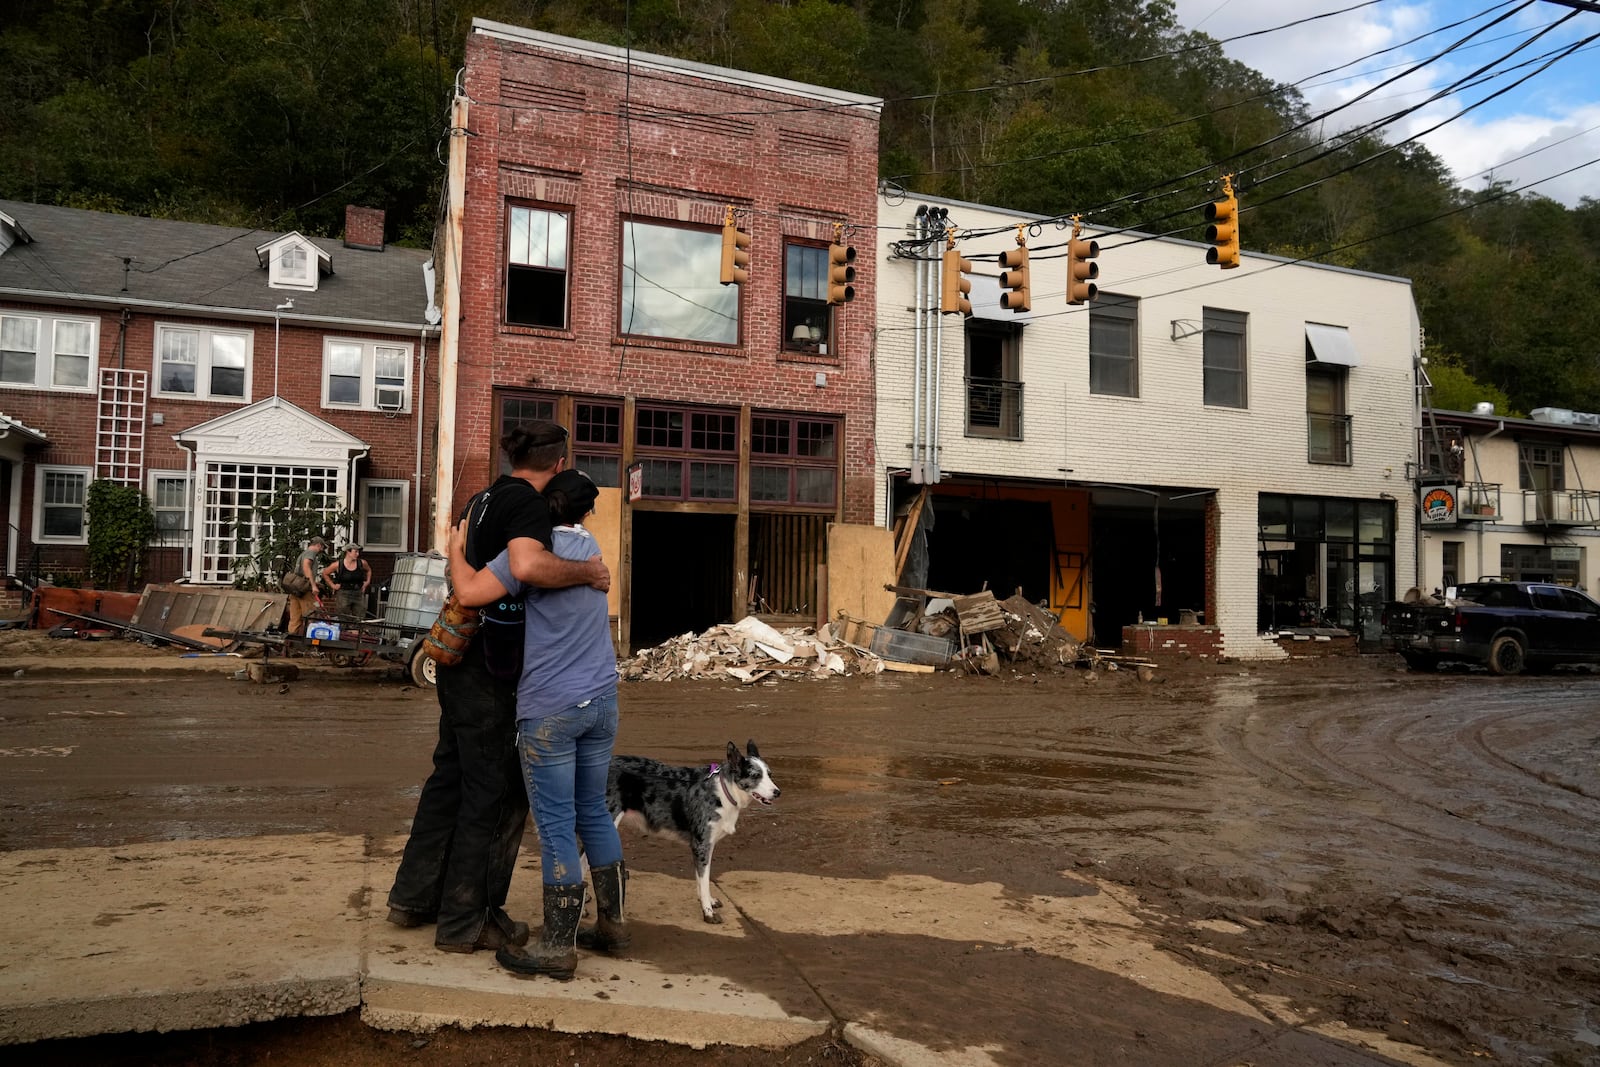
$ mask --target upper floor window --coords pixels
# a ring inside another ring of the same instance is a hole
[[[303,246],[295,245],[286,245],[278,253],[278,274],[283,281],[304,281],[307,276],[307,255]]]
[[[1306,364],[1307,425],[1308,431],[1308,462],[1346,465],[1351,463],[1351,418],[1346,409],[1347,383],[1348,374],[1343,366],[1312,362]]]
[[[1017,325],[973,319],[965,327],[966,349],[967,435],[1018,440],[1022,438],[1021,410],[1023,384],[1020,379],[1020,356],[1021,328]]]
[[[38,542],[82,544],[86,542],[87,517],[86,512],[86,492],[91,474],[89,468],[40,466],[37,471],[34,541]]]
[[[1246,329],[1246,313],[1205,307],[1203,325],[1203,401],[1205,405],[1244,408],[1248,405]]]
[[[827,301],[829,285],[830,262],[827,247],[796,243],[785,245],[783,346],[786,350],[822,354],[830,352],[833,323],[833,307]]]
[[[511,324],[562,329],[567,327],[568,291],[569,215],[564,212],[513,204],[508,209],[508,232],[505,321]]]
[[[269,287],[316,291],[322,273],[331,272],[331,256],[298,232],[290,232],[256,248],[259,263],[269,269]]]
[[[1135,397],[1139,396],[1137,330],[1137,299],[1102,293],[1090,305],[1089,367],[1090,377],[1090,392],[1096,394]]]
[[[735,346],[739,342],[740,285],[720,285],[721,231],[627,220],[622,224],[622,269],[620,333]]]
[[[251,332],[193,327],[158,325],[156,331],[157,366],[154,387],[155,395],[206,400],[248,401],[253,338]]]
[[[1519,485],[1522,490],[1565,491],[1564,462],[1564,450],[1562,446],[1524,443],[1519,446]]]
[[[0,385],[89,392],[96,359],[97,320],[26,315],[0,315]]]
[[[325,343],[323,406],[356,408],[397,412],[409,409],[410,347],[371,341],[329,338]]]

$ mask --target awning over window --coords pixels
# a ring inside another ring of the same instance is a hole
[[[1305,329],[1310,361],[1353,368],[1360,365],[1359,355],[1345,327],[1326,325],[1306,322]]]

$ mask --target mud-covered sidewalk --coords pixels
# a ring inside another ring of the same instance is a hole
[[[749,813],[718,851],[712,875],[732,921],[717,928],[700,922],[683,846],[624,837],[635,878],[633,959],[586,958],[571,985],[515,980],[484,957],[437,954],[426,933],[386,925],[380,907],[437,726],[431,693],[377,675],[317,673],[281,688],[233,680],[230,673],[62,675],[43,665],[12,669],[0,646],[0,932],[15,949],[0,966],[0,1038],[223,1025],[255,1018],[357,1009],[375,1026],[529,1026],[711,1045],[697,1062],[718,1063],[716,1046],[790,1044],[832,1034],[889,1063],[1588,1063],[1600,1052],[1599,774],[1594,763],[1600,678],[1580,674],[1504,680],[1478,675],[1413,676],[1386,658],[1165,671],[1146,684],[1129,673],[983,677],[942,674],[754,684],[640,683],[624,686],[622,748],[688,764],[711,760],[729,740],[757,739],[785,793],[776,809]],[[527,918],[537,880],[537,844],[530,831],[512,911]],[[642,1044],[635,1059],[608,1049],[609,1063],[669,1062]]]

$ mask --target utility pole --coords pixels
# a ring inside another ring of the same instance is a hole
[[[442,290],[437,403],[438,411],[433,511],[433,550],[445,552],[454,514],[456,412],[461,312],[462,239],[467,145],[468,98],[459,91],[452,102],[450,146],[446,181],[447,209],[442,245],[442,260],[438,274]]]

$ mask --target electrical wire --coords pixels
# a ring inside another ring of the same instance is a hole
[[[1483,17],[1515,0],[1502,0],[1474,14],[1447,24],[1429,29],[1408,39],[1301,78],[1294,82],[1277,86],[1270,90],[1223,105],[1219,107],[1131,134],[1055,152],[992,163],[975,164],[967,168],[921,171],[892,176],[892,180],[957,173],[981,167],[994,167],[1034,162],[1136,139],[1206,119],[1244,105],[1283,95],[1304,86],[1309,87],[1340,83],[1403,67],[1405,62],[1372,71],[1365,71],[1324,82],[1316,82],[1312,80],[1409,46],[1421,40],[1450,30]],[[1483,47],[1530,31],[1517,31],[1465,46],[1463,50]],[[983,142],[957,142],[939,146],[937,150],[958,149]]]

